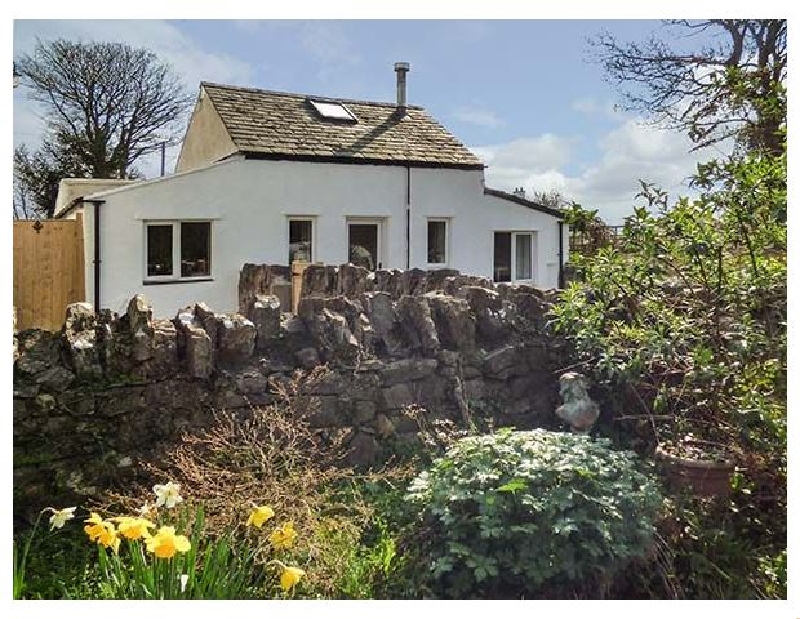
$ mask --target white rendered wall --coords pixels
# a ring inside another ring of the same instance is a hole
[[[345,165],[240,159],[98,195],[107,202],[101,205],[101,306],[122,314],[133,294],[142,293],[151,301],[156,318],[171,318],[181,308],[202,300],[216,311],[236,311],[239,273],[244,262],[288,264],[288,220],[290,216],[314,217],[313,261],[338,265],[348,260],[347,218],[379,218],[383,226],[382,250],[383,268],[405,268],[405,224],[407,169],[400,166]],[[538,231],[536,284],[544,288],[557,286],[557,220],[512,202],[483,195],[482,171],[411,169],[411,267],[427,268],[427,217],[449,218],[450,266],[463,272],[492,277],[493,230]],[[211,281],[145,285],[144,221],[189,219],[212,220]],[[88,204],[85,209],[86,299],[94,303],[94,207]]]

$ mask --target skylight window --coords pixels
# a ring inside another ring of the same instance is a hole
[[[357,119],[347,107],[340,103],[334,102],[326,102],[310,100],[311,105],[320,116],[327,119],[348,121],[353,122],[357,122]]]

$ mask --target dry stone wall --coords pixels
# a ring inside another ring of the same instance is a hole
[[[221,314],[201,303],[178,312],[174,320],[155,320],[145,297],[133,297],[123,317],[79,303],[69,306],[62,332],[22,331],[14,336],[14,458],[15,506],[69,492],[89,494],[101,485],[135,474],[135,461],[188,430],[210,424],[214,411],[246,409],[271,403],[269,380],[327,363],[330,372],[312,388],[318,404],[309,422],[320,432],[345,432],[352,464],[373,465],[414,443],[419,426],[407,413],[407,406],[424,407],[427,419],[473,420],[525,428],[557,425],[558,379],[566,345],[548,330],[546,313],[557,294],[523,286],[494,285],[486,279],[459,275],[456,271],[380,271],[372,273],[355,266],[310,266],[303,275],[303,290],[296,316],[286,313],[280,297],[269,292],[286,284],[287,268],[270,265],[245,265],[239,278],[239,313]]]

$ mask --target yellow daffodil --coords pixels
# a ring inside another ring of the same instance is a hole
[[[280,577],[280,586],[284,591],[288,591],[294,587],[301,579],[305,572],[304,570],[291,566],[285,567],[285,568]]]
[[[96,541],[99,536],[104,532],[103,519],[95,512],[91,512],[90,517],[84,522],[89,523],[83,528],[89,537],[90,541]]]
[[[156,557],[168,559],[171,558],[178,552],[184,553],[190,550],[191,545],[187,537],[183,535],[176,535],[174,527],[170,526],[162,526],[156,534],[146,539],[146,543],[147,551],[155,554]]]
[[[84,528],[90,540],[118,552],[120,541],[115,527],[112,522],[104,520],[95,512],[91,512],[90,518],[85,521],[87,524]]]
[[[51,532],[55,528],[62,528],[67,521],[73,518],[76,507],[69,507],[57,511],[55,508],[46,508],[53,513],[52,514],[49,519]]]
[[[251,513],[247,521],[247,526],[251,525],[260,528],[264,523],[267,520],[275,515],[273,509],[268,506],[261,506],[255,508]]]
[[[120,533],[126,538],[130,540],[136,540],[150,537],[149,528],[155,528],[155,524],[144,518],[125,516],[121,516],[110,519],[119,523],[118,528]]]
[[[291,521],[283,525],[283,527],[276,529],[270,534],[268,539],[274,548],[279,549],[283,548],[287,549],[292,547],[297,536],[297,533],[292,522]]]
[[[157,497],[155,505],[157,507],[165,506],[168,508],[172,508],[177,504],[182,502],[183,500],[179,493],[180,489],[180,485],[171,481],[166,484],[158,484],[152,487]]]

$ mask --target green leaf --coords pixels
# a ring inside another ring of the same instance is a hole
[[[502,492],[506,492],[515,493],[522,490],[526,489],[527,485],[526,481],[520,478],[516,478],[497,488],[498,491]]]

